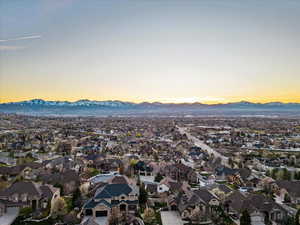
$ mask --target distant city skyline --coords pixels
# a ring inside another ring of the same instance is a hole
[[[216,0],[193,0],[183,1],[179,0],[151,1],[142,0],[106,1],[93,0],[89,1],[71,0],[16,1],[0,0],[0,103],[11,102],[40,98],[45,100],[74,101],[81,99],[98,100],[115,100],[135,102],[168,102],[179,103],[184,102],[221,103],[245,101],[258,102],[300,102],[300,2],[292,0],[282,1],[278,0],[252,1],[245,2],[233,0],[224,1]]]

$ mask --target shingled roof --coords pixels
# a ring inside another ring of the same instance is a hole
[[[33,183],[31,182],[21,181],[13,184],[9,187],[0,193],[0,196],[9,196],[15,194],[15,193],[20,194],[27,194],[33,196],[41,196],[42,193],[40,191],[37,186]]]
[[[240,212],[246,209],[250,212],[257,211],[265,212],[269,212],[274,209],[278,209],[284,211],[285,211],[283,208],[272,199],[261,194],[242,194],[238,191],[235,191],[230,195],[226,198],[226,202],[228,202],[231,208],[238,212]]]
[[[203,189],[195,190],[194,193],[198,196],[202,199],[202,200],[208,204],[212,199],[217,199],[217,197],[215,196],[206,189],[202,188]]]
[[[286,189],[289,194],[290,195],[297,198],[300,197],[300,181],[293,181],[283,180],[279,180],[281,181],[276,181],[276,184],[281,188],[282,188]]]
[[[133,191],[131,187],[127,184],[107,184],[107,185],[97,190],[96,195],[95,193],[95,198],[98,199],[102,199],[115,197],[119,196],[123,194],[128,195]]]

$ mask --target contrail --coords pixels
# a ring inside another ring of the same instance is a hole
[[[33,35],[29,36],[24,36],[15,38],[7,39],[0,39],[0,42],[16,41],[21,40],[33,39],[37,39],[43,37],[40,35]]]

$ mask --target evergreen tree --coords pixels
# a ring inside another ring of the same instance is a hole
[[[276,169],[272,169],[271,172],[271,176],[273,179],[277,179],[278,168],[274,168]]]
[[[299,208],[295,217],[295,225],[300,225],[300,210]]]
[[[287,203],[291,202],[291,200],[290,196],[286,193],[284,196],[284,202],[288,202]]]
[[[156,175],[154,181],[156,182],[160,182],[163,178],[163,177],[160,173],[156,173],[158,174]]]
[[[139,203],[143,205],[146,204],[146,203],[148,199],[148,194],[146,190],[145,189],[144,185],[141,185],[140,187],[139,202]]]
[[[251,218],[247,210],[244,210],[242,213],[242,215],[240,219],[240,225],[251,225]]]
[[[283,180],[291,180],[291,174],[285,167],[283,170]]]
[[[81,193],[78,187],[73,194],[72,197],[72,206],[73,208],[79,206],[79,202],[81,195]]]

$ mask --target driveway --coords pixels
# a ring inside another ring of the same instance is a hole
[[[93,220],[100,225],[106,225],[108,221],[108,217],[97,217]]]
[[[108,217],[96,217],[94,218],[90,216],[87,216],[83,218],[82,223],[84,223],[88,221],[89,219],[89,221],[93,221],[95,223],[99,225],[106,225],[108,221]]]
[[[13,222],[17,217],[19,213],[19,208],[17,207],[9,207],[8,206],[7,211],[4,215],[0,217],[0,224],[3,225],[11,225]]]
[[[184,224],[178,212],[176,211],[162,211],[160,212],[161,216],[162,224],[165,225],[182,225]]]

